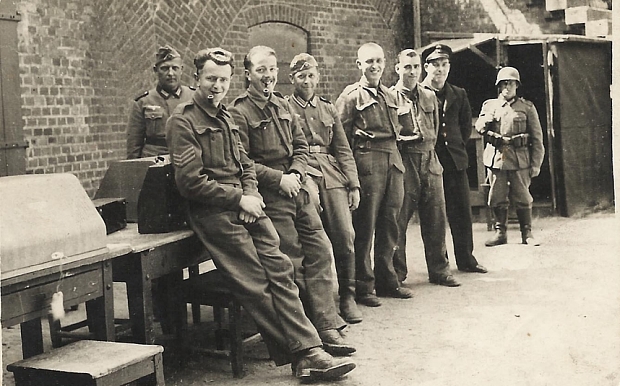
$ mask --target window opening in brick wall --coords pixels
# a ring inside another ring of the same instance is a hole
[[[250,47],[258,45],[264,45],[273,48],[276,52],[279,70],[278,79],[276,90],[284,95],[288,95],[292,93],[293,87],[288,77],[290,63],[294,56],[303,52],[308,52],[308,35],[306,31],[294,25],[281,22],[265,22],[249,28],[249,39]]]

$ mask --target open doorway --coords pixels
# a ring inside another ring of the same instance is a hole
[[[534,199],[534,203],[545,204],[550,204],[552,200],[552,190],[551,175],[549,161],[549,146],[547,132],[547,114],[543,57],[542,44],[516,44],[507,46],[508,65],[518,69],[521,77],[521,85],[517,94],[534,103],[538,113],[543,132],[543,139],[545,150],[545,154],[542,165],[540,175],[532,180],[530,191]]]

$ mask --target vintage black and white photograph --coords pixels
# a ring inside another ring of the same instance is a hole
[[[6,386],[236,385],[449,386],[620,386],[620,233],[617,172],[619,144],[615,66],[613,0],[0,0],[0,253],[1,385]]]

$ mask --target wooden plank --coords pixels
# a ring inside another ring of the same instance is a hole
[[[546,10],[550,12],[553,11],[563,10],[567,8],[567,0],[546,0],[545,4]]]
[[[595,8],[587,6],[582,6],[578,7],[567,8],[565,11],[565,24],[569,25],[578,24],[583,24],[589,21],[597,20],[612,19],[612,11],[610,10]]]
[[[1,303],[3,327],[46,315],[51,299],[52,294],[56,292],[63,292],[64,305],[73,304],[78,299],[93,299],[103,295],[103,279],[101,270],[93,270],[75,275],[63,275],[60,279],[44,284],[35,286],[11,293],[3,294]]]

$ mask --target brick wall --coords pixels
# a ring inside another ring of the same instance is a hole
[[[192,85],[193,57],[199,49],[221,45],[235,54],[237,66],[227,103],[244,90],[242,60],[249,47],[248,28],[267,21],[285,22],[303,29],[308,35],[310,52],[316,56],[321,67],[322,81],[319,92],[334,100],[345,86],[357,80],[359,74],[354,62],[357,48],[364,42],[375,41],[384,47],[388,60],[384,82],[389,85],[395,81],[393,67],[395,54],[411,42],[409,13],[411,0],[196,0],[23,0],[16,5],[23,18],[18,24],[21,90],[25,137],[30,143],[27,153],[27,173],[70,172],[76,174],[89,194],[94,193],[111,160],[125,159],[125,125],[130,101],[142,91],[152,87],[156,79],[152,70],[154,52],[159,45],[170,44],[177,48],[183,57],[185,66],[183,82]],[[476,0],[422,0],[422,30],[466,32],[495,32],[494,27]]]

